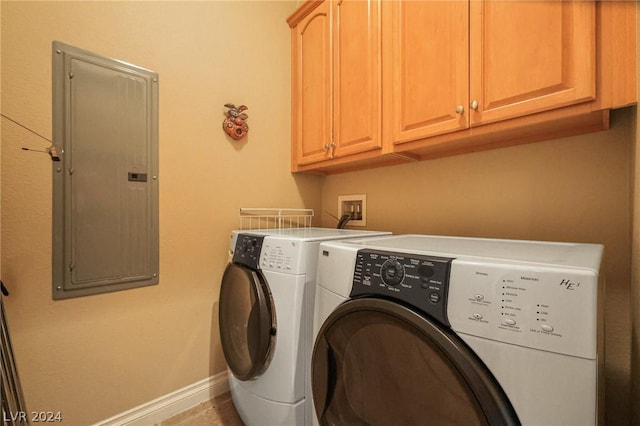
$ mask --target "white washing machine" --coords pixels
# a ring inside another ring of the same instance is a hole
[[[315,228],[244,231],[233,231],[231,245],[232,261],[228,264],[222,279],[219,304],[219,323],[222,348],[230,371],[229,380],[233,403],[246,425],[310,425],[313,409],[310,403],[310,389],[309,366],[312,343],[312,310],[314,305],[316,269],[319,245],[322,241],[390,234],[386,232]]]
[[[320,244],[314,330],[316,337],[312,362],[312,383],[316,420],[323,425],[363,424],[372,425],[493,425],[579,426],[603,424],[603,386],[601,314],[603,283],[598,280],[603,247],[599,245],[407,235]]]

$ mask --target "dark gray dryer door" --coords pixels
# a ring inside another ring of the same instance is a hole
[[[322,425],[492,425],[519,425],[516,414],[501,388],[482,362],[455,334],[416,312],[397,303],[382,299],[362,298],[345,302],[330,315],[321,329],[315,344],[312,365],[312,377],[313,395],[316,413]]]
[[[276,331],[276,321],[274,308],[270,290],[262,274],[239,264],[229,263],[225,270],[221,285],[219,304],[219,327],[223,352],[228,365],[235,377],[244,381],[256,378],[267,369],[275,347]]]

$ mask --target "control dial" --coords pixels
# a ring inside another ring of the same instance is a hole
[[[250,239],[252,240],[248,240],[244,241],[241,251],[245,252],[246,253],[253,253],[257,245],[257,241],[254,239]]]
[[[395,286],[399,284],[403,281],[405,274],[403,265],[395,259],[389,259],[382,264],[381,271],[381,275],[382,281],[386,284],[390,286]]]
[[[418,273],[421,278],[426,279],[427,279],[433,276],[435,272],[433,266],[425,265],[421,265],[418,269]]]
[[[257,257],[256,251],[260,249],[257,239],[253,238],[245,237],[240,242],[236,250],[240,256],[247,257],[245,256],[253,257]]]

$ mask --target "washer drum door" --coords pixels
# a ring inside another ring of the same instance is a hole
[[[508,399],[489,371],[465,343],[452,332],[440,326],[434,321],[400,304],[381,299],[363,298],[348,301],[339,306],[325,321],[318,335],[314,348],[312,364],[312,386],[316,414],[321,425],[341,424],[360,425],[492,425],[518,425],[519,421]]]
[[[245,381],[254,379],[262,374],[268,367],[275,347],[276,333],[276,324],[275,311],[269,287],[261,273],[235,263],[229,263],[226,268],[222,279],[219,302],[219,322],[220,334],[223,352],[228,365],[234,376],[240,380]]]

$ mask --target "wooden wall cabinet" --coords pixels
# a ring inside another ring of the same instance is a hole
[[[588,101],[595,100],[596,17],[594,1],[566,1],[522,1],[516,2],[494,1],[470,1],[470,126],[483,124]]]
[[[467,111],[469,102],[469,1],[394,1],[384,3],[383,26],[390,31],[385,32],[384,59],[384,83],[385,103],[383,109],[385,124],[385,141],[400,143],[467,128],[469,124]]]
[[[636,9],[633,2],[615,1],[516,1],[471,0],[467,1],[328,0],[306,2],[287,20],[292,28],[293,111],[292,170],[331,173],[407,161],[419,160],[608,129],[609,109],[636,103]],[[305,32],[318,12],[324,15],[324,41],[305,42]],[[328,70],[319,84],[311,80],[319,68]],[[316,56],[317,65],[310,69],[308,56]],[[320,107],[326,115],[323,121],[317,119]]]
[[[350,0],[328,1],[308,2],[302,8],[312,6],[312,11],[300,19],[298,14],[290,17],[289,22],[292,27],[292,127],[293,145],[292,166],[293,170],[306,165],[370,151],[381,151],[381,49],[379,0]]]
[[[385,53],[385,93],[389,93],[383,114],[390,132],[388,138],[396,144],[594,99],[595,95],[595,3],[591,1],[532,2],[478,1],[389,1],[383,17],[383,26],[389,39]]]
[[[331,79],[331,41],[330,2],[320,2],[320,4],[306,16],[292,29],[292,139],[297,142],[293,147],[294,151],[293,163],[302,165],[325,160],[329,158],[328,145],[332,140],[331,116],[332,112],[331,101],[332,94]]]

